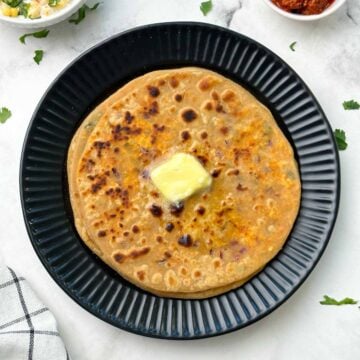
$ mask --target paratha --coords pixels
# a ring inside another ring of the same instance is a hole
[[[300,201],[301,186],[298,169],[291,146],[268,110],[241,86],[216,73],[201,68],[183,68],[151,72],[130,82],[97,108],[84,122],[73,139],[68,156],[68,172],[71,200],[77,229],[84,242],[104,261],[132,283],[157,295],[185,298],[198,298],[211,296],[239,286],[272,259],[282,247],[296,219]],[[164,162],[175,153],[187,153],[196,157],[213,178],[211,186],[174,205],[164,198],[149,176],[153,168]]]

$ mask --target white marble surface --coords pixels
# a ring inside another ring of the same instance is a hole
[[[199,9],[200,0],[104,0],[102,6],[77,27],[64,23],[53,27],[47,39],[29,39],[26,47],[16,40],[24,31],[0,25],[0,107],[7,106],[13,111],[13,117],[0,127],[0,252],[6,263],[27,277],[34,289],[58,319],[60,331],[74,360],[117,359],[232,359],[261,360],[302,359],[352,360],[360,358],[360,311],[357,306],[331,307],[320,306],[318,302],[324,293],[340,298],[349,296],[360,299],[360,229],[358,221],[360,214],[360,163],[357,158],[360,151],[360,111],[345,112],[341,106],[343,99],[360,98],[360,0],[348,0],[348,5],[331,17],[316,23],[299,23],[288,20],[274,13],[260,0],[216,0],[213,12],[204,18]],[[311,88],[323,107],[333,127],[340,127],[346,130],[349,146],[341,155],[342,179],[342,194],[340,211],[335,230],[328,248],[315,270],[298,292],[280,308],[263,320],[243,330],[213,339],[187,342],[164,341],[140,337],[117,329],[97,319],[78,306],[54,283],[40,263],[31,246],[24,225],[20,206],[18,176],[21,148],[26,129],[35,106],[50,83],[63,68],[83,51],[109,36],[138,25],[156,22],[177,20],[192,20],[209,22],[225,26],[254,38],[273,50],[292,66]],[[32,61],[33,51],[40,48],[46,52],[43,62],[38,66]],[[291,52],[288,45],[297,40],[296,52]]]

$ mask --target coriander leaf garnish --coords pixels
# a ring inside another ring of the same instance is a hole
[[[2,107],[0,110],[0,123],[2,124],[6,122],[11,116],[12,115],[11,111],[7,108],[6,107]]]
[[[358,303],[358,301],[347,297],[339,301],[326,295],[324,295],[324,300],[320,301],[320,304],[325,305],[337,305],[335,306],[344,305],[353,305]]]
[[[205,16],[211,11],[213,6],[212,1],[213,0],[209,0],[209,1],[202,2],[200,6],[200,10],[201,10],[204,16]]]
[[[87,6],[87,8],[91,11],[96,10],[100,4],[100,2],[99,2],[95,4],[91,7]]]
[[[360,105],[357,101],[353,100],[348,100],[350,101],[345,101],[343,102],[343,106],[345,110],[358,110],[360,109]]]
[[[3,0],[4,3],[13,8],[17,7],[23,0]]]
[[[59,4],[60,0],[49,0],[48,4],[49,4],[50,7],[55,7]]]
[[[43,29],[43,30],[31,33],[29,33],[22,35],[19,39],[19,40],[22,44],[26,44],[25,43],[26,38],[31,36],[37,38],[46,38],[48,35],[50,31],[46,29]]]
[[[334,134],[338,149],[339,150],[344,150],[346,149],[348,145],[346,141],[346,135],[344,131],[340,129],[335,129]]]
[[[31,4],[22,2],[19,6],[19,15],[21,15],[25,17],[26,18],[28,18],[28,14],[30,6],[30,5]]]
[[[75,23],[73,24],[77,25],[82,21],[84,20],[86,16],[86,12],[96,10],[100,4],[101,3],[97,3],[90,7],[85,4],[79,9],[77,14],[77,18],[73,18],[68,21],[71,23]]]
[[[39,65],[43,58],[44,52],[43,50],[35,50],[34,56],[33,58],[35,62]]]
[[[297,41],[292,42],[289,46],[290,48],[294,53],[296,51],[295,48],[296,43],[297,45]]]

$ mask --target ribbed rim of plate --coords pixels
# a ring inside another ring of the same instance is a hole
[[[298,75],[275,54],[255,41],[237,33],[217,26],[200,23],[182,22],[156,24],[139,27],[114,36],[87,51],[69,65],[50,86],[41,100],[31,120],[24,143],[20,173],[20,187],[22,207],[27,230],[34,248],[44,266],[59,286],[81,306],[101,319],[122,329],[141,335],[169,339],[196,339],[224,334],[244,327],[266,316],[289,298],[299,287],[317,264],[330,238],[338,211],[340,192],[340,172],[338,154],[330,125],[314,96]],[[219,72],[231,78],[247,88],[269,107],[278,123],[292,143],[298,160],[302,181],[302,196],[300,212],[295,225],[283,249],[261,272],[241,287],[219,296],[202,300],[185,300],[160,298],[139,289],[125,281],[88,250],[83,244],[73,226],[64,170],[68,145],[79,123],[92,108],[122,84],[143,73],[156,69],[191,65],[202,66]]]

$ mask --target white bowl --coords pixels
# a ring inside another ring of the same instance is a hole
[[[269,7],[278,13],[288,18],[300,21],[312,21],[321,19],[326,17],[332,14],[336,11],[343,5],[345,4],[346,0],[335,0],[333,4],[326,9],[325,11],[320,14],[314,15],[304,15],[291,13],[284,10],[283,10],[277,6],[270,0],[263,0]]]
[[[31,20],[31,19],[19,17],[10,17],[0,14],[0,22],[5,23],[11,26],[23,28],[28,29],[42,28],[50,26],[60,22],[70,17],[87,1],[85,0],[72,0],[69,4],[62,9],[56,12],[52,15],[38,19]]]

